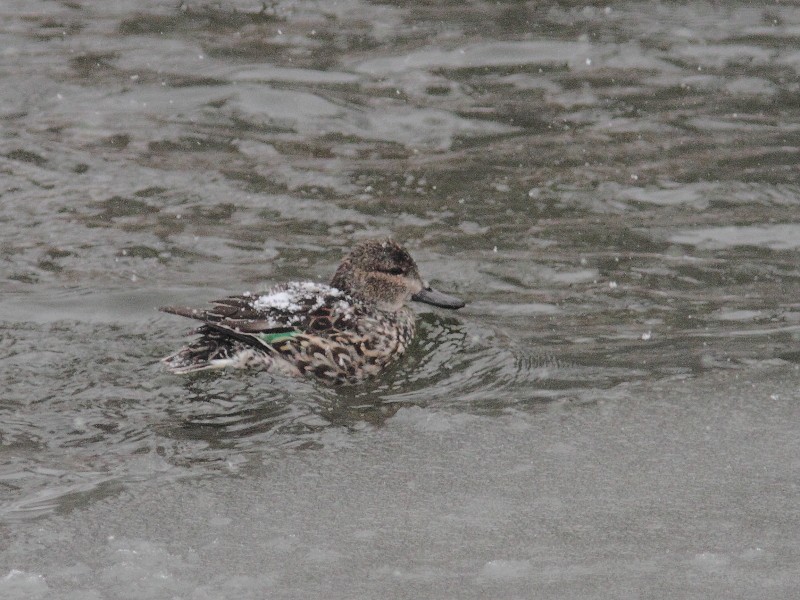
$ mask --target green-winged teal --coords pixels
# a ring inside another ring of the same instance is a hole
[[[173,373],[187,373],[211,369],[256,367],[297,376],[310,375],[336,383],[354,383],[375,374],[404,352],[414,334],[416,317],[405,305],[410,299],[454,310],[465,305],[461,300],[432,289],[421,279],[417,266],[407,250],[392,240],[371,240],[359,243],[341,263],[329,285],[311,282],[292,282],[276,286],[262,293],[248,293],[211,302],[214,308],[162,307],[162,311],[202,321],[198,331],[199,339],[162,360]]]

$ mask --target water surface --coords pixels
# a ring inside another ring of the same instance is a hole
[[[800,9],[793,5],[622,2],[609,5],[475,2],[465,6],[393,2],[169,4],[158,2],[13,2],[0,9],[1,20],[0,303],[0,538],[0,596],[14,598],[142,598],[351,597],[647,597],[653,593],[706,598],[791,597],[797,554],[796,364],[800,358],[798,124]],[[420,308],[418,338],[405,358],[380,379],[343,390],[251,372],[182,378],[165,373],[156,360],[181,344],[191,326],[154,309],[162,304],[198,302],[291,279],[328,280],[342,255],[360,239],[390,235],[405,242],[432,283],[469,301],[458,314]]]

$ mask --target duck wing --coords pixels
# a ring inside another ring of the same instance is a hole
[[[208,328],[215,331],[258,336],[259,340],[272,340],[271,335],[284,334],[291,332],[303,332],[320,335],[350,330],[355,326],[357,318],[363,309],[359,304],[339,290],[326,285],[313,283],[291,283],[275,287],[261,294],[243,294],[212,301],[212,307],[203,309],[181,306],[160,307],[161,311],[200,321]]]

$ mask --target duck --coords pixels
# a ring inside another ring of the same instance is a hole
[[[172,373],[183,374],[228,368],[255,369],[297,377],[310,377],[336,384],[355,384],[378,374],[404,354],[415,334],[415,313],[407,306],[410,300],[452,310],[466,306],[462,300],[434,289],[421,278],[417,265],[405,247],[391,239],[371,239],[357,244],[341,262],[329,284],[310,281],[299,281],[280,284],[259,293],[246,293],[212,301],[209,309],[178,306],[160,307],[161,311],[201,322],[195,332],[199,337],[181,349],[161,360]]]

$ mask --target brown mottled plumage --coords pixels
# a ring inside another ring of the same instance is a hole
[[[378,373],[390,362],[404,352],[414,334],[415,326],[414,314],[404,305],[411,299],[447,308],[460,308],[465,304],[458,299],[433,290],[422,281],[415,262],[404,248],[391,240],[370,240],[357,245],[341,263],[329,285],[307,282],[296,282],[279,285],[259,294],[247,294],[214,301],[212,308],[163,307],[163,311],[202,321],[199,340],[163,359],[172,372],[183,373],[230,367],[258,367],[297,376],[310,375],[336,383],[354,383]]]

